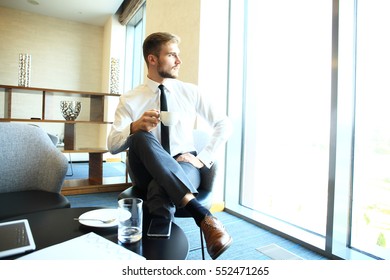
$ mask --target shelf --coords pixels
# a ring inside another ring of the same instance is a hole
[[[107,192],[120,192],[125,190],[133,184],[124,182],[122,177],[111,177],[109,178],[105,178],[103,184],[94,184],[87,179],[66,180],[61,191],[62,195],[74,195],[94,193]]]
[[[59,147],[62,152],[65,153],[105,153],[109,151],[105,149],[93,148],[80,148],[76,150],[65,150],[60,147]]]
[[[65,180],[63,187],[63,192],[68,193],[76,192],[81,193],[87,193],[121,189],[128,187],[127,174],[122,177],[115,179],[111,179],[103,178],[103,154],[109,151],[107,149],[92,147],[94,148],[76,148],[75,144],[76,134],[76,127],[78,124],[83,125],[108,125],[113,123],[104,119],[105,102],[107,97],[114,97],[118,98],[121,95],[108,93],[43,88],[14,86],[10,85],[0,85],[0,99],[3,95],[4,111],[4,116],[0,118],[0,122],[51,123],[58,123],[64,125],[64,146],[59,148],[64,153],[89,153],[89,170],[88,179],[84,180]],[[83,116],[89,120],[83,120],[67,121],[63,119],[59,119],[59,114],[51,118],[46,116],[53,115],[53,107],[52,103],[56,96],[60,96],[82,98],[88,98],[86,104],[89,104],[89,114]],[[19,101],[21,97],[17,94],[30,94],[38,98],[33,97],[33,104],[41,104],[35,106],[35,111],[31,104],[25,105]],[[18,104],[19,114],[13,112],[15,104]],[[30,114],[31,118],[24,117],[25,112]]]
[[[75,124],[79,123],[82,124],[112,124],[112,122],[100,121],[80,121],[74,120],[76,121],[57,120],[52,120],[44,119],[44,120],[36,118],[26,119],[5,118],[0,118],[0,122],[36,122],[55,123]]]
[[[78,179],[74,179],[73,180],[71,176],[67,176],[64,182],[62,190],[62,194],[67,195],[85,194],[89,193],[108,192],[119,192],[123,191],[132,185],[127,176],[123,176],[103,177],[101,181],[89,178]]]
[[[26,87],[7,85],[0,85],[0,89],[8,90],[18,90],[18,92],[24,93],[43,92],[47,93],[51,93],[64,96],[73,95],[81,97],[98,96],[119,96],[119,94],[104,93],[98,92],[79,91],[73,90],[51,89],[46,88]]]

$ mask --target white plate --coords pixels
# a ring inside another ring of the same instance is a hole
[[[109,223],[104,223],[100,221],[94,220],[79,220],[80,223],[87,226],[94,227],[104,228],[113,227],[118,225],[118,214],[117,209],[96,209],[98,210],[94,210],[86,212],[79,216],[79,219],[97,219],[104,220],[115,219],[115,220]]]

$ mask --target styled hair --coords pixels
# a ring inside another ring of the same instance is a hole
[[[144,41],[143,46],[143,54],[146,64],[148,64],[148,60],[147,59],[150,54],[154,55],[158,57],[160,54],[163,45],[167,43],[174,43],[178,44],[180,43],[180,39],[177,35],[165,32],[158,32],[150,34]]]

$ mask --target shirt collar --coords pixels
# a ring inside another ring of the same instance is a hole
[[[153,93],[158,93],[159,91],[158,86],[161,84],[154,81],[147,77],[146,79],[146,83],[148,87],[152,90]],[[168,92],[172,92],[172,80],[175,80],[173,79],[166,79],[164,83],[163,83],[165,88],[167,88]]]
[[[160,84],[154,81],[147,77],[146,79],[146,83],[148,87],[152,90],[153,93],[158,93],[159,91],[158,87]]]

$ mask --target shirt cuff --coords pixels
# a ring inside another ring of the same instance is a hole
[[[213,158],[211,154],[204,150],[200,152],[197,157],[208,169],[210,169],[214,163],[214,162]]]

